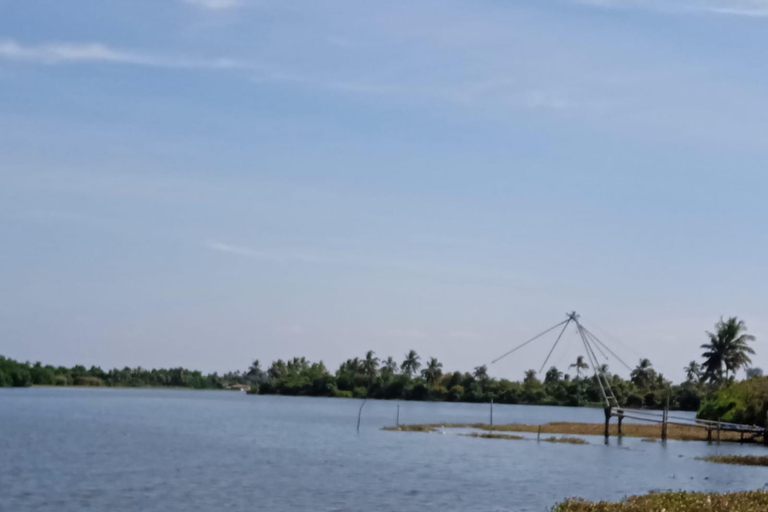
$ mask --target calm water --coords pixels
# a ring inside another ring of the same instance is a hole
[[[694,460],[706,454],[768,452],[760,446],[714,445],[690,442],[646,443],[626,438],[619,444],[614,437],[606,447],[601,438],[590,438],[587,446],[476,439],[456,435],[384,432],[379,427],[395,423],[396,403],[370,401],[365,405],[360,434],[355,431],[360,401],[311,398],[256,397],[234,392],[54,389],[0,389],[0,511],[214,511],[325,512],[334,511],[439,512],[544,511],[567,496],[614,500],[655,489],[673,489],[722,491],[761,488],[768,483],[768,469],[716,465]],[[487,421],[488,405],[401,403],[401,423]],[[541,423],[556,420],[600,422],[602,410],[496,405],[494,412],[495,422]]]

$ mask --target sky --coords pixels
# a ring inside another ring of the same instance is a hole
[[[768,107],[768,0],[439,0],[374,2],[317,0],[0,0],[0,355],[58,365],[183,367],[222,372],[295,356],[324,361],[330,369],[369,350],[400,360],[409,349],[442,361],[446,370],[472,370],[577,311],[585,324],[631,366],[644,356],[668,377],[679,381],[720,317],[738,315],[756,336],[754,365],[768,367],[767,273]],[[539,369],[554,340],[554,334],[489,367],[493,376],[517,379],[529,368]],[[584,351],[570,328],[550,361],[564,370]],[[612,371],[628,374],[618,361],[610,360]]]

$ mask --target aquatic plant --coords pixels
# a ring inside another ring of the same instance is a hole
[[[554,507],[550,512],[702,512],[760,512],[768,510],[768,492],[762,491],[751,491],[722,494],[679,492],[653,493],[641,496],[632,496],[620,502],[591,502],[578,499],[567,501]]]
[[[471,433],[469,434],[463,434],[464,436],[471,437],[487,439],[493,439],[516,440],[525,440],[524,436],[504,434],[482,433]]]
[[[714,455],[700,458],[700,460],[717,463],[737,465],[760,466],[768,466],[768,456],[746,455]]]
[[[552,437],[541,439],[541,441],[553,443],[578,444],[578,445],[589,444],[584,439],[571,437],[558,437],[552,436]]]

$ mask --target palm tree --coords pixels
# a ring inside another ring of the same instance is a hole
[[[436,358],[432,357],[429,361],[426,368],[422,372],[423,377],[430,385],[434,385],[437,380],[442,376],[442,369],[443,365]]]
[[[575,367],[577,371],[577,378],[580,378],[580,374],[581,370],[590,368],[584,360],[584,356],[579,355],[575,363],[570,365],[569,368],[573,368]]]
[[[487,371],[487,366],[485,365],[480,365],[482,366],[475,367],[474,370],[473,375],[476,379],[480,381],[484,381],[488,379],[489,377]]]
[[[398,366],[396,362],[391,355],[382,363],[382,373],[386,373],[388,375],[393,375],[398,372]]]
[[[421,366],[420,359],[418,355],[415,350],[410,350],[405,359],[401,365],[401,370],[409,376],[411,376],[418,371]]]
[[[686,373],[687,379],[690,383],[691,382],[699,381],[701,377],[701,366],[697,361],[692,361],[683,369]]]
[[[545,382],[557,382],[563,377],[563,373],[553,366],[545,373]]]
[[[754,350],[747,343],[756,340],[754,336],[746,334],[746,324],[736,317],[730,317],[726,321],[720,320],[716,325],[716,333],[707,332],[710,342],[700,347],[706,350],[703,355],[705,359],[703,366],[706,378],[714,382],[719,382],[723,380],[723,373],[727,381],[730,372],[736,373],[740,368],[752,363],[749,354],[754,354]]]
[[[364,373],[372,380],[376,376],[379,364],[379,359],[375,357],[374,351],[370,350],[366,354],[365,358],[362,363],[362,368]]]
[[[599,368],[598,367],[598,371],[601,375],[608,376],[609,374],[609,366],[606,364],[601,364]]]
[[[644,358],[639,361],[638,366],[631,372],[630,376],[633,383],[639,387],[646,387],[648,383],[652,380],[655,375],[655,371],[652,368],[652,364],[649,359]]]

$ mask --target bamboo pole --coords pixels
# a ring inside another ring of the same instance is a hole
[[[490,404],[490,426],[493,426],[493,400],[491,397]]]

